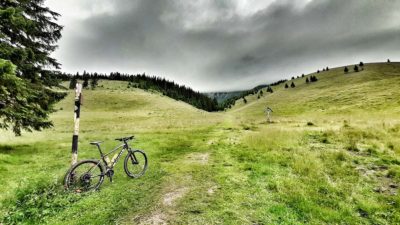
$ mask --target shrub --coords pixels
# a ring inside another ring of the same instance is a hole
[[[80,200],[85,194],[67,193],[60,184],[56,182],[51,184],[45,181],[40,182],[34,183],[26,187],[16,191],[16,201],[9,202],[8,210],[1,221],[7,224],[19,224],[23,222],[31,224],[42,224],[46,217],[54,216],[55,215],[62,210],[66,208],[71,204]]]

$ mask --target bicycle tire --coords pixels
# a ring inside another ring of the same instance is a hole
[[[138,178],[142,176],[146,172],[148,165],[147,157],[145,153],[143,151],[139,150],[132,150],[134,151],[129,151],[129,152],[125,158],[124,163],[124,169],[127,175],[132,178]],[[129,164],[133,165],[133,167],[129,167],[131,166]]]
[[[64,185],[66,189],[76,192],[84,192],[92,190],[97,190],[103,182],[105,174],[105,169],[99,160],[90,159],[88,160],[83,160],[73,165],[68,171],[64,180]],[[92,169],[81,174],[78,169],[82,168],[87,165]],[[98,181],[95,181],[95,185],[86,186],[91,183],[92,177],[98,177]],[[92,176],[91,172],[95,168],[99,170]]]

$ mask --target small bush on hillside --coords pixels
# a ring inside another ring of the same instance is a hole
[[[287,89],[289,87],[287,83],[286,82],[285,87]]]
[[[346,161],[346,156],[344,152],[338,152],[337,154],[336,152],[335,159],[338,161]]]
[[[307,76],[306,81],[306,83],[309,83],[309,80]]]
[[[349,71],[349,70],[346,66],[344,69],[344,73],[348,73]]]
[[[317,77],[315,76],[311,76],[310,78],[310,82],[314,82],[318,81]]]
[[[356,64],[354,67],[354,71],[357,72],[359,72],[359,68]]]
[[[307,126],[314,126],[314,123],[310,122],[307,122]]]
[[[317,70],[317,73],[320,73],[320,70]]]
[[[359,152],[359,150],[357,146],[357,140],[356,142],[355,138],[350,138],[348,141],[347,146],[346,144],[346,149],[350,151]]]
[[[291,84],[291,88],[295,88],[296,87],[293,81]]]
[[[359,64],[360,67],[363,67],[364,65],[365,64],[361,61]]]

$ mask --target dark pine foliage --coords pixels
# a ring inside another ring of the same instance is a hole
[[[76,87],[77,81],[77,77],[75,76],[73,76],[70,81],[69,88],[70,89],[74,89]]]
[[[317,77],[312,75],[311,77],[310,75],[310,82],[314,82],[318,81]]]
[[[285,85],[285,89],[287,89],[289,87],[287,83]]]
[[[364,65],[363,61],[362,63],[361,61],[359,64],[360,67],[363,67]]]
[[[344,69],[344,73],[348,73],[349,71],[349,70],[346,66]]]
[[[292,87],[290,88],[295,88],[295,85],[293,81],[290,86]]]
[[[357,72],[359,72],[359,69],[357,65],[354,66],[354,71]]]
[[[309,80],[307,76],[306,81],[306,83],[309,83]]]
[[[44,6],[44,0],[0,0],[0,65],[6,69],[0,71],[0,78],[4,74],[9,74],[7,83],[0,80],[1,91],[0,96],[0,102],[4,103],[5,107],[0,110],[0,128],[7,129],[12,129],[16,135],[20,135],[22,130],[38,130],[51,127],[52,123],[48,119],[49,114],[54,111],[54,104],[64,97],[66,93],[55,92],[50,88],[54,86],[58,86],[59,82],[56,78],[54,69],[59,69],[59,64],[55,59],[51,57],[51,53],[57,48],[56,42],[61,38],[61,33],[62,27],[55,22],[60,15]]]

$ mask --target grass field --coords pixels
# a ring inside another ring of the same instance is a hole
[[[55,127],[42,132],[24,133],[22,137],[15,137],[10,133],[1,131],[0,143],[0,217],[4,224],[283,224],[400,224],[400,198],[398,194],[400,179],[400,63],[366,64],[361,72],[344,74],[341,67],[317,74],[318,82],[306,84],[304,78],[295,79],[296,88],[285,89],[283,84],[273,87],[274,92],[257,99],[257,95],[247,97],[247,105],[240,99],[232,109],[225,112],[208,113],[156,93],[127,87],[127,82],[101,81],[97,90],[84,90],[79,149],[79,159],[98,157],[98,151],[88,143],[93,140],[104,140],[103,149],[110,149],[118,143],[113,138],[134,134],[137,139],[132,143],[135,147],[145,150],[150,160],[149,170],[143,178],[132,180],[124,174],[121,161],[116,171],[113,184],[105,180],[100,191],[86,194],[72,194],[64,192],[61,186],[61,180],[70,163],[70,151],[73,126],[73,92],[57,105],[58,111],[52,115]],[[267,123],[264,110],[267,105],[273,109],[272,123]]]

